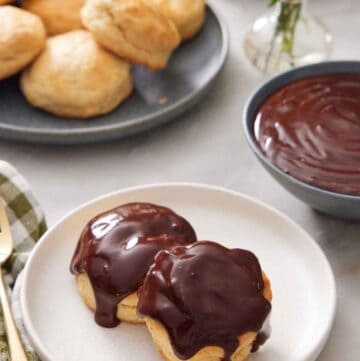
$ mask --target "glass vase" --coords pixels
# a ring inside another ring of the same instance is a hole
[[[245,53],[252,63],[261,71],[265,74],[270,75],[295,67],[323,61],[329,58],[332,48],[332,36],[322,22],[308,11],[308,0],[278,0],[277,4],[269,9],[267,14],[257,19],[248,32],[245,37],[244,44]]]

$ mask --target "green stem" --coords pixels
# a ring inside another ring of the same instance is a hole
[[[293,54],[295,36],[296,26],[300,16],[302,6],[301,2],[285,1],[281,1],[281,8],[278,20],[276,31],[277,37],[280,33],[282,36],[282,52],[291,55]]]
[[[296,1],[292,0],[271,0],[269,4],[271,6],[273,6],[280,2],[280,12],[278,16],[277,23],[267,58],[266,65],[265,69],[268,69],[269,64],[276,45],[276,39],[281,36],[282,45],[281,46],[281,53],[287,54],[292,56],[294,47],[296,26],[300,17],[302,8],[302,4],[301,0]]]

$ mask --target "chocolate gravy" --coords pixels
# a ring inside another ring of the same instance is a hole
[[[223,360],[228,361],[239,345],[238,337],[250,331],[259,332],[268,316],[272,306],[263,296],[264,285],[261,268],[255,255],[248,251],[237,249],[230,250],[213,242],[199,242],[187,247],[182,246],[158,253],[154,263],[147,275],[142,286],[138,306],[139,314],[149,317],[161,323],[167,331],[175,353],[178,358],[186,360],[195,355],[198,351],[207,346],[220,346],[225,352]],[[265,332],[258,339],[257,347],[264,342]]]
[[[272,331],[270,323],[270,314],[269,312],[268,316],[263,325],[262,328],[257,334],[255,341],[253,342],[251,352],[257,352],[261,346],[265,344],[265,343],[269,338],[271,334]]]
[[[360,74],[337,74],[312,77],[286,85],[269,97],[259,109],[255,123],[255,135],[261,150],[272,163],[285,172],[302,181],[324,189],[339,193],[354,195],[360,195]]]
[[[72,274],[87,273],[95,293],[96,307],[95,319],[98,324],[105,327],[115,327],[119,322],[116,316],[117,306],[124,298],[137,291],[142,282],[158,251],[178,245],[187,245],[197,241],[196,236],[192,227],[186,220],[167,208],[147,203],[131,203],[119,207],[95,217],[86,226],[82,233],[71,264]]]

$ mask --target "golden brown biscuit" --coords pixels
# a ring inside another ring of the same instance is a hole
[[[182,38],[182,40],[189,40],[198,33],[204,23],[206,8],[204,0],[145,0],[149,5],[154,7],[154,9],[173,21],[177,27]]]
[[[150,333],[157,348],[165,361],[181,361],[174,353],[167,331],[160,323],[146,316],[145,321]],[[252,347],[257,335],[255,332],[250,332],[239,336],[239,345],[238,347],[231,357],[231,361],[245,361],[252,351]],[[186,361],[219,361],[223,360],[224,352],[220,347],[212,346],[208,346],[199,351],[196,355]],[[272,300],[272,294],[270,282],[267,276],[263,273],[264,288],[263,295],[270,303]]]
[[[120,320],[131,323],[144,323],[143,319],[137,316],[136,308],[138,301],[138,297],[136,292],[121,301],[118,305],[116,317]],[[77,285],[81,296],[85,303],[91,310],[95,312],[96,308],[96,303],[93,289],[89,278],[86,273],[81,273],[76,276]]]
[[[186,360],[191,361],[244,361],[252,351],[256,351],[269,337],[268,325],[271,308],[272,294],[270,281],[262,270],[256,256],[249,251],[237,249],[230,250],[213,242],[202,241],[186,247],[177,247],[158,253],[145,279],[139,295],[138,312],[145,317],[146,324],[157,348],[164,359],[170,361]]]
[[[6,5],[12,3],[12,0],[0,0],[0,5]]]
[[[180,35],[174,23],[162,15],[155,11],[142,0],[87,0],[81,12],[81,16],[85,27],[91,31],[97,40],[104,46],[123,58],[137,64],[142,64],[156,70],[165,68],[172,52],[180,44]]]
[[[21,80],[21,88],[28,101],[34,106],[63,117],[80,118],[87,118],[92,117],[110,112],[129,96],[133,89],[130,69],[130,65],[104,49],[97,43],[88,31],[79,30],[50,38],[44,50],[37,59],[23,74]]]
[[[145,320],[148,329],[152,337],[156,347],[165,361],[181,361],[174,353],[168,334],[163,326],[158,322],[147,317]],[[251,351],[253,343],[256,337],[256,333],[249,332],[239,337],[239,346],[231,357],[231,361],[244,361],[249,355]],[[212,346],[207,346],[199,351],[196,355],[185,361],[222,361],[224,356],[224,351],[220,347]]]
[[[90,308],[94,311],[97,324],[104,327],[116,327],[121,321],[134,322],[144,322],[139,319],[136,313],[138,298],[137,293],[158,251],[162,249],[167,249],[173,246],[190,244],[196,241],[196,235],[190,224],[183,218],[168,208],[152,204],[139,202],[124,204],[93,217],[86,225],[80,235],[71,263],[71,272],[76,276],[80,294]]]
[[[31,62],[39,53],[45,44],[45,29],[39,17],[28,12],[13,6],[0,6],[0,80],[15,74]]]
[[[49,35],[54,35],[67,32],[73,30],[80,29],[82,26],[80,18],[80,10],[85,0],[23,0],[22,5],[23,8],[41,17],[45,25]]]

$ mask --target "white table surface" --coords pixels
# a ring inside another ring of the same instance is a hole
[[[217,6],[227,20],[231,34],[231,46],[229,60],[216,86],[202,103],[175,122],[141,135],[108,144],[54,147],[0,142],[0,157],[12,163],[27,177],[46,212],[48,221],[50,225],[73,208],[99,195],[133,185],[170,181],[186,181],[208,183],[228,187],[262,200],[286,213],[309,232],[325,251],[335,272],[338,290],[338,309],[334,328],[329,341],[318,361],[358,361],[360,357],[360,240],[360,224],[341,221],[318,214],[287,193],[261,167],[247,146],[243,135],[241,119],[243,106],[250,93],[263,79],[245,58],[242,46],[245,29],[257,15],[262,13],[265,0],[217,0]],[[334,46],[333,59],[360,59],[359,35],[360,31],[360,2],[356,0],[313,0],[311,4],[314,13],[321,14],[334,35]]]

